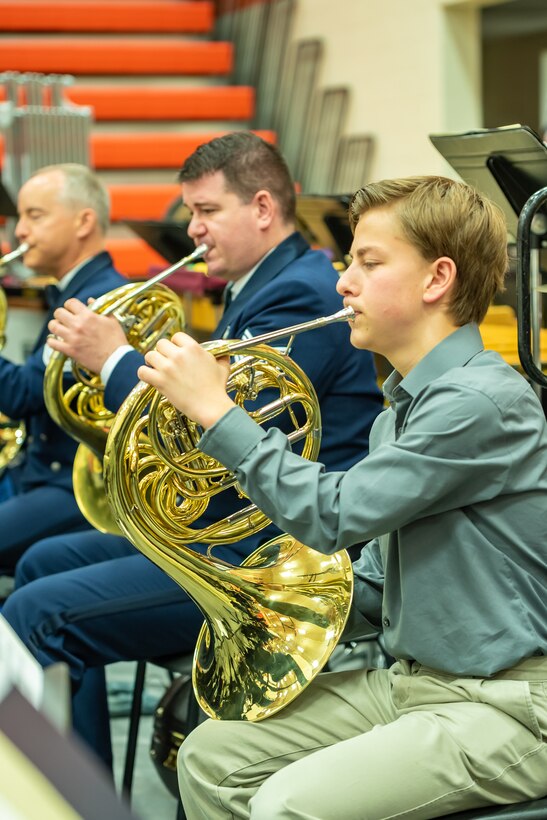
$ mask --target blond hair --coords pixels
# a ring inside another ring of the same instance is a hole
[[[508,266],[507,247],[507,227],[503,213],[496,205],[467,184],[439,176],[418,176],[405,178],[385,180],[367,185],[355,193],[349,206],[349,220],[353,232],[363,213],[373,208],[393,206],[406,238],[429,262],[445,255],[453,260],[457,268],[457,276],[449,307],[451,316],[459,326],[473,321],[478,324],[482,321],[495,295],[504,290],[504,281]]]

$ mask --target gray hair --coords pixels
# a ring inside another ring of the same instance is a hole
[[[101,232],[106,235],[110,222],[110,200],[108,192],[95,173],[86,166],[75,163],[63,163],[44,167],[37,170],[32,176],[36,176],[53,171],[60,171],[64,178],[64,184],[60,194],[60,200],[71,207],[78,208],[90,208],[95,211]]]

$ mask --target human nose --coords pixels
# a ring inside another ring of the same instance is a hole
[[[190,238],[194,239],[204,237],[206,233],[206,227],[201,219],[195,214],[193,214],[188,225],[187,232]]]
[[[353,262],[340,275],[336,285],[336,289],[339,294],[343,296],[350,295],[355,295],[357,286]]]
[[[15,235],[18,240],[20,240],[24,238],[28,235],[28,231],[27,226],[25,220],[21,217],[19,217],[15,227]]]

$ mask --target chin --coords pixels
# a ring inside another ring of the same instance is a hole
[[[368,347],[367,340],[363,336],[358,330],[352,329],[350,335],[350,342],[352,346],[358,349],[367,349]]]

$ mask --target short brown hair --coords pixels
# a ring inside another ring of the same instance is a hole
[[[418,176],[406,178],[385,180],[367,185],[355,193],[349,206],[349,218],[352,232],[366,210],[393,205],[406,238],[429,262],[445,255],[453,260],[457,268],[457,276],[450,306],[451,316],[459,326],[473,321],[478,324],[482,321],[495,295],[504,290],[504,281],[508,266],[507,247],[507,228],[505,218],[501,210],[472,187],[464,183],[440,176]]]
[[[206,175],[222,171],[225,177],[228,190],[237,195],[242,202],[249,203],[260,189],[268,190],[280,206],[282,216],[285,223],[291,223],[295,221],[296,203],[295,186],[286,162],[276,147],[251,132],[243,131],[227,134],[200,145],[185,161],[177,177],[181,183],[194,181]]]

